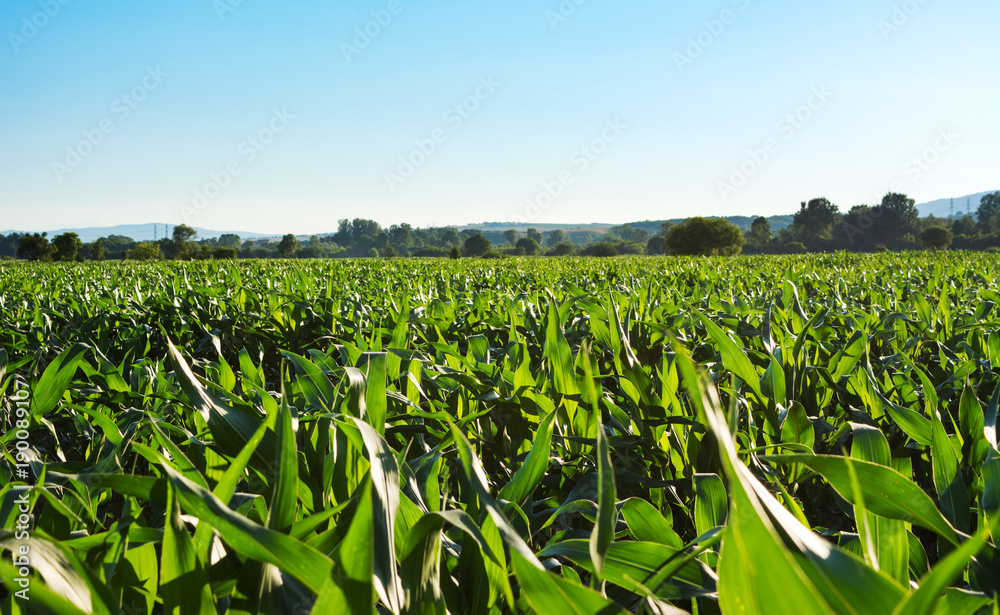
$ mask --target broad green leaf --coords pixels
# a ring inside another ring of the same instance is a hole
[[[58,356],[48,365],[36,384],[32,388],[30,410],[31,416],[44,416],[54,409],[69,386],[80,362],[87,351],[91,349],[87,344],[77,343]]]
[[[577,615],[625,615],[625,611],[596,592],[545,570],[537,568],[514,551],[512,552],[514,573],[529,603],[536,613],[543,615],[558,613]]]
[[[891,468],[859,460],[853,462],[864,497],[868,511],[892,519],[898,519],[919,525],[936,532],[952,543],[957,543],[958,537],[955,530],[941,514],[930,498],[915,484]],[[847,463],[843,457],[823,455],[775,455],[762,457],[762,460],[780,463],[801,463],[822,475],[839,494],[851,503],[854,498]]]

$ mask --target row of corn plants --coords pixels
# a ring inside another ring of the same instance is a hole
[[[0,452],[0,611],[5,614],[508,613],[997,614],[1000,588],[1000,461],[996,432],[1000,369],[1000,262],[987,254],[917,253],[713,259],[583,259],[288,261],[42,265],[0,262]]]

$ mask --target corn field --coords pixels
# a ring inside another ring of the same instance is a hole
[[[996,430],[1000,369],[1000,261],[991,254],[952,253],[721,258],[288,261],[49,265],[0,262],[0,381],[3,415],[0,508],[0,611],[5,614],[489,614],[992,614],[1000,613],[1000,462]]]

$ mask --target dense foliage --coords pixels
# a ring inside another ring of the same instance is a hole
[[[25,613],[10,552],[30,545],[32,613],[82,613],[546,613],[995,613],[1000,582],[1000,545],[992,533],[1000,522],[1000,466],[995,429],[1000,377],[1000,262],[984,253],[926,253],[727,258],[290,261],[46,264],[0,263],[0,381],[4,418],[0,500],[0,612]],[[28,382],[27,476],[18,476],[14,395]],[[20,499],[29,502],[30,539],[14,533]]]

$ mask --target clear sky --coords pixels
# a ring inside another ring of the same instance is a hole
[[[845,210],[895,189],[922,201],[1000,188],[1000,4],[994,0],[898,0],[666,2],[662,0],[376,0],[279,2],[263,0],[2,0],[0,18],[0,229],[40,230],[156,221],[230,230],[305,233],[335,231],[337,219],[360,217],[421,226],[516,220],[539,222],[617,222],[703,215],[792,214],[802,200],[825,195]]]

